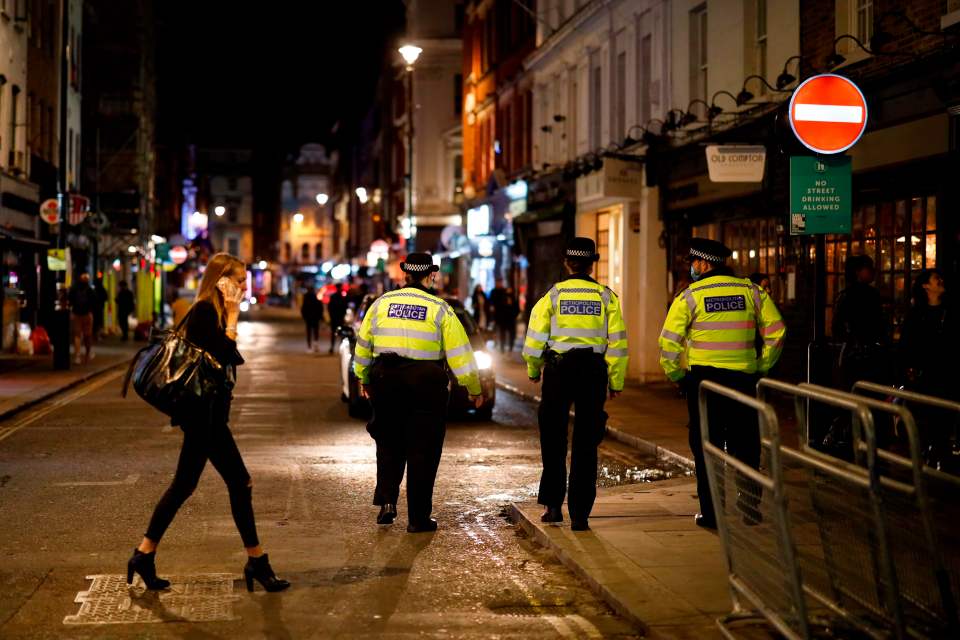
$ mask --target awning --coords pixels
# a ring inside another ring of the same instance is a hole
[[[37,250],[51,246],[48,241],[38,239],[20,232],[10,229],[6,229],[0,228],[0,245],[14,244],[32,248]]]

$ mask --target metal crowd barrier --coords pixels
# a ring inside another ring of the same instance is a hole
[[[909,458],[881,449],[877,451],[881,501],[899,588],[899,595],[908,631],[921,637],[960,637],[956,598],[936,528],[937,514],[928,494],[928,486],[940,482],[930,479],[924,471],[921,455],[921,439],[913,415],[905,406],[810,384],[801,384],[802,387],[836,395],[865,405],[879,417],[885,414],[896,418],[906,433]],[[960,485],[960,479],[944,475],[953,485],[954,503],[960,495],[956,490]],[[877,392],[881,388],[885,394],[888,388],[866,383],[867,387],[854,387],[861,390]],[[927,468],[935,474],[940,472]]]
[[[792,640],[810,638],[804,597],[802,593],[799,567],[792,538],[780,465],[776,463],[779,452],[779,427],[772,407],[751,397],[709,381],[700,384],[699,396],[703,449],[720,536],[726,556],[729,582],[734,608],[731,614],[717,621],[720,630],[728,638],[734,638],[730,624],[763,616],[781,635]],[[754,410],[759,420],[761,437],[775,463],[766,466],[764,471],[753,469],[711,442],[708,394],[720,395],[729,402],[742,404]]]

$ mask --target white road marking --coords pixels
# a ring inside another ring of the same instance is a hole
[[[602,638],[603,636],[599,629],[586,619],[577,614],[570,614],[565,617],[566,620],[571,621],[581,628],[590,638]]]
[[[552,625],[561,636],[565,638],[577,638],[577,636],[571,628],[567,624],[564,619],[556,616],[543,616],[543,619]]]
[[[53,486],[67,487],[82,486],[108,486],[131,485],[135,484],[139,478],[139,474],[129,474],[124,480],[112,481],[86,481],[64,482],[53,483]]]
[[[16,420],[11,425],[0,428],[0,442],[21,429],[33,423],[69,403],[84,396],[118,378],[125,372],[117,369],[117,371],[106,374],[82,385],[78,388],[43,405],[39,408],[28,412],[27,414]]]
[[[860,124],[863,120],[863,110],[861,106],[813,104],[806,104],[796,103],[794,109],[794,120],[799,121],[846,123]]]

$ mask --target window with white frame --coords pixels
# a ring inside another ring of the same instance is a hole
[[[853,12],[852,19],[852,26],[854,30],[854,35],[863,43],[868,46],[873,33],[874,11],[874,0],[851,0],[851,8]]]
[[[707,39],[707,7],[705,3],[690,11],[689,30],[690,58],[690,100],[699,99],[707,101],[708,64],[707,51],[708,44]]]
[[[767,73],[767,0],[755,0],[755,18],[754,25],[755,43],[754,45],[755,57],[754,63],[757,74],[765,78]],[[766,93],[766,85],[762,83],[759,84],[761,94]]]
[[[642,127],[652,118],[652,110],[651,106],[652,98],[651,92],[652,80],[652,37],[650,33],[642,36],[640,40],[638,54],[639,62],[638,66],[639,72],[638,85],[639,95],[638,104],[639,108],[638,117],[638,122]]]
[[[591,151],[603,146],[602,139],[602,107],[603,103],[602,98],[603,93],[602,80],[602,69],[598,54],[594,54],[591,59],[589,93],[590,99],[590,137],[589,139]]]
[[[616,94],[615,120],[614,129],[611,135],[612,141],[619,143],[623,138],[625,134],[626,124],[626,66],[627,68],[626,52],[622,51],[617,55],[616,66],[616,84],[615,88]]]

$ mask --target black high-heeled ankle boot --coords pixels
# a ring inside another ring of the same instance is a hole
[[[392,524],[397,516],[397,509],[395,504],[386,504],[382,505],[376,520],[377,524],[384,525]]]
[[[254,592],[253,581],[255,580],[260,583],[267,592],[278,592],[286,589],[291,585],[288,581],[278,578],[270,566],[267,553],[257,557],[249,557],[247,563],[244,568],[244,575],[248,592]]]
[[[133,577],[134,573],[139,574],[148,590],[163,590],[168,588],[171,583],[167,580],[158,578],[156,574],[155,559],[155,552],[144,553],[135,548],[133,555],[128,561],[127,572],[127,585],[133,584]]]

